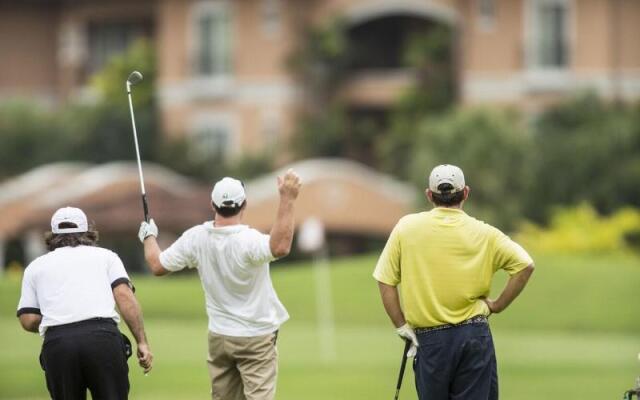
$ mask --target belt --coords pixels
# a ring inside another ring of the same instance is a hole
[[[461,322],[456,324],[448,324],[440,325],[432,327],[427,327],[415,328],[414,331],[416,334],[420,334],[434,331],[443,330],[465,325],[472,324],[487,324],[488,320],[486,316],[482,315],[477,315]]]
[[[100,318],[98,317],[66,324],[58,325],[47,327],[46,333],[52,333],[56,331],[62,331],[68,329],[77,328],[85,326],[90,326],[108,325],[117,326],[116,322],[111,318]]]

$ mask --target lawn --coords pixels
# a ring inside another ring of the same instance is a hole
[[[631,387],[640,370],[636,355],[640,349],[640,324],[636,295],[640,280],[640,259],[623,256],[562,256],[538,255],[536,271],[529,286],[513,306],[502,314],[491,317],[499,364],[501,399],[568,399],[595,400],[620,399],[624,390]],[[336,357],[331,359],[321,354],[319,337],[316,325],[313,271],[307,263],[277,267],[272,272],[274,284],[292,319],[283,326],[279,340],[280,366],[277,398],[282,400],[349,399],[393,399],[402,346],[383,311],[371,273],[375,256],[365,256],[334,261],[331,266],[336,337]],[[202,289],[196,276],[162,278],[135,277],[138,296],[143,306],[148,333],[155,355],[155,367],[146,378],[131,360],[131,399],[206,399],[209,393],[208,378],[205,364],[206,332]],[[41,341],[38,336],[21,331],[14,315],[19,291],[19,280],[6,277],[0,281],[0,399],[48,399],[37,357]],[[409,367],[400,399],[416,399]],[[492,293],[496,294],[504,283],[505,277],[500,273]]]

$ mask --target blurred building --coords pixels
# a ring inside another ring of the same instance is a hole
[[[88,76],[101,68],[111,56],[122,52],[137,38],[146,37],[156,44],[159,65],[158,86],[163,126],[168,134],[189,135],[203,152],[219,156],[256,151],[283,143],[293,130],[302,95],[300,84],[294,80],[287,64],[292,51],[299,45],[305,29],[339,17],[348,25],[349,37],[365,50],[352,68],[342,90],[351,106],[365,110],[385,110],[415,78],[403,65],[399,51],[413,30],[439,26],[450,26],[454,32],[455,71],[459,102],[467,104],[482,103],[511,104],[531,112],[578,89],[590,88],[610,99],[627,99],[640,97],[640,47],[634,41],[640,34],[640,2],[635,0],[201,0],[0,0],[0,99],[17,95],[34,97],[52,105],[83,94]]]

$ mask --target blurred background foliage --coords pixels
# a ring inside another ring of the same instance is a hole
[[[132,93],[140,152],[143,160],[160,163],[176,171],[207,182],[214,181],[226,175],[234,175],[244,179],[256,176],[273,168],[275,156],[270,151],[249,155],[225,164],[207,157],[194,157],[194,144],[188,139],[188,135],[166,135],[160,131],[159,116],[155,95],[156,65],[154,48],[145,39],[134,43],[125,54],[111,58],[105,67],[91,78],[88,91],[80,100],[53,111],[25,101],[0,103],[0,179],[18,174],[36,166],[58,161],[84,161],[96,163],[135,159],[131,123],[125,87],[126,80],[131,71],[138,70],[144,75],[143,81],[136,85]]]
[[[290,60],[291,67],[310,93],[291,144],[293,159],[328,156],[348,157],[412,183],[422,192],[428,172],[436,164],[447,162],[462,166],[472,190],[471,199],[467,206],[471,213],[504,229],[513,230],[527,220],[543,226],[550,223],[552,231],[559,229],[564,218],[555,210],[585,204],[593,206],[588,213],[582,206],[572,211],[580,222],[589,214],[597,220],[599,214],[607,216],[621,208],[640,205],[640,104],[608,102],[590,93],[578,94],[535,115],[528,115],[503,107],[455,106],[456,90],[450,66],[452,58],[449,48],[452,34],[445,28],[437,27],[428,35],[417,34],[407,41],[402,59],[417,77],[389,112],[382,116],[351,109],[342,99],[337,88],[349,75],[353,59],[348,32],[340,21],[333,21],[329,26],[309,30],[306,41]],[[230,173],[246,180],[275,168],[277,154],[272,150],[235,159],[223,166],[215,160],[195,156],[187,135],[170,135],[160,132],[155,95],[155,54],[148,43],[140,40],[124,56],[116,57],[91,80],[89,102],[73,103],[54,111],[24,101],[0,103],[0,179],[15,175],[36,166],[56,161],[79,161],[100,162],[134,159],[130,123],[124,83],[129,71],[138,68],[146,77],[133,92],[142,159],[163,164],[179,172],[209,182]],[[531,225],[524,225],[526,234],[532,237],[541,233]],[[415,203],[422,209],[426,205],[422,195]]]
[[[615,252],[640,254],[640,210],[633,208],[625,207],[608,216],[600,216],[594,208],[586,203],[574,207],[554,209],[548,227],[544,228],[529,222],[522,224],[516,239],[525,247],[535,252],[554,253],[578,253],[582,254],[607,253]]]

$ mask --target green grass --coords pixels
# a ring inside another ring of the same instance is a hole
[[[522,297],[503,314],[492,317],[491,323],[496,343],[499,366],[501,398],[522,400],[535,399],[619,399],[625,389],[631,387],[640,367],[635,357],[640,348],[637,290],[640,279],[640,260],[621,256],[538,256],[536,272]],[[320,352],[315,320],[314,282],[311,268],[306,263],[273,269],[273,280],[280,297],[291,313],[291,320],[283,326],[279,340],[280,364],[277,399],[294,399],[377,399],[392,398],[401,354],[401,345],[383,311],[371,273],[376,258],[369,256],[336,261],[331,266],[337,354],[336,360],[326,361]],[[144,308],[146,325],[155,356],[154,371],[146,378],[131,360],[131,399],[208,399],[209,387],[205,360],[206,346],[206,322],[202,289],[195,275],[165,278],[135,277],[139,298]],[[38,336],[21,331],[14,315],[19,292],[19,279],[0,279],[0,399],[44,399],[48,397],[37,359],[41,340]],[[401,399],[416,399],[411,372],[408,367]],[[492,293],[497,294],[506,279],[501,273]]]

